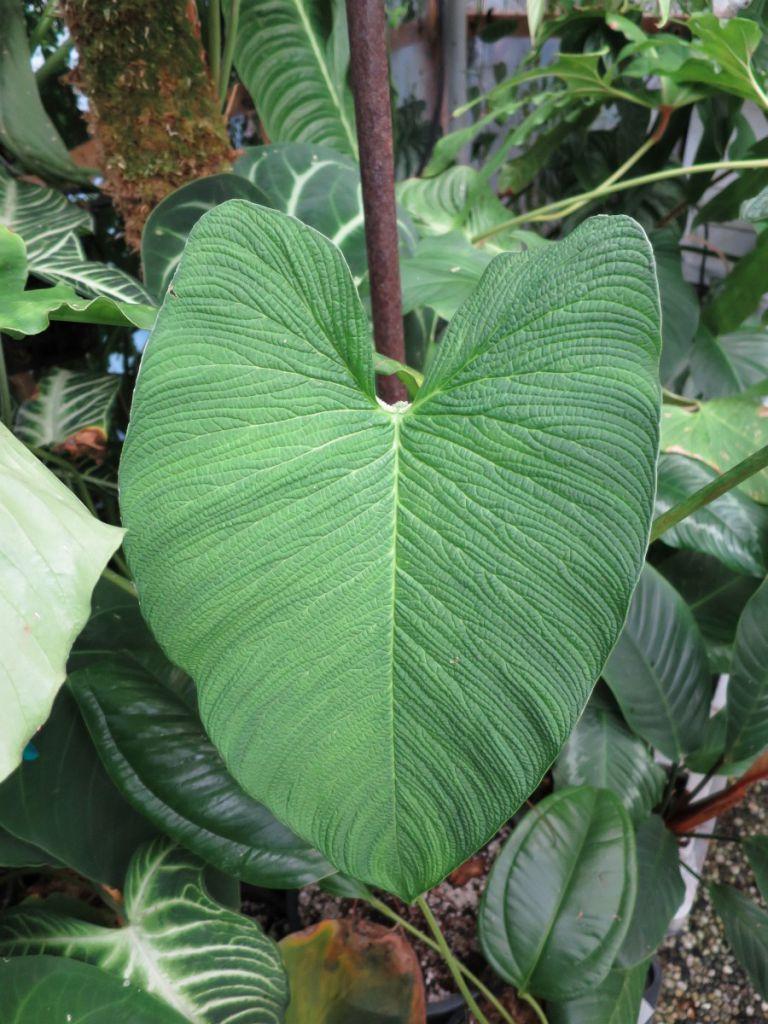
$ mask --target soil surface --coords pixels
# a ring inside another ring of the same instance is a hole
[[[722,924],[710,905],[707,893],[701,886],[684,931],[667,939],[659,953],[662,969],[662,986],[654,1024],[686,1024],[691,1021],[701,1024],[768,1024],[768,1003],[757,994],[747,976],[730,952],[725,940]],[[706,880],[731,884],[760,903],[760,899],[748,861],[737,842],[711,842],[702,875]],[[768,833],[768,782],[753,788],[745,802],[720,818],[713,827],[714,833],[724,836],[744,836]]]

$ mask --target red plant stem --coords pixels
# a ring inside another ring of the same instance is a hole
[[[398,240],[394,185],[394,161],[384,0],[346,0],[350,46],[350,56],[360,160],[366,241],[375,345],[379,353],[405,363],[405,354],[398,252]],[[389,403],[408,399],[405,387],[395,376],[379,377],[379,388],[382,398]]]
[[[768,753],[759,757],[748,770],[735,783],[719,793],[688,806],[667,822],[667,827],[676,834],[691,832],[699,825],[715,817],[739,803],[753,784],[768,777]]]

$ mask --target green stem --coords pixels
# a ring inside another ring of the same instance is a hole
[[[724,494],[768,465],[768,445],[766,445],[691,495],[656,518],[653,524],[650,537],[652,543],[667,531],[692,514]]]
[[[135,598],[137,595],[135,586],[130,580],[106,567],[102,572],[102,576]]]
[[[479,1024],[490,1024],[480,1010],[466,982],[459,963],[454,957],[436,920],[424,897],[420,896],[416,901],[434,937],[440,952],[457,986],[467,1005]]]
[[[471,241],[476,244],[482,242],[495,235],[523,223],[559,219],[562,215],[562,209],[578,203],[578,208],[597,198],[655,182],[698,173],[712,173],[719,170],[732,171],[768,168],[768,159],[760,159],[711,162],[668,169],[613,183],[609,185],[603,184],[589,191],[554,202],[501,222],[490,229],[474,237]]]
[[[535,998],[528,993],[520,991],[519,996],[531,1006],[536,1014],[539,1021],[543,1024],[549,1024],[541,1006]]]
[[[12,425],[13,411],[12,401],[6,366],[2,340],[2,336],[0,336],[0,421],[10,430]]]
[[[675,393],[665,388],[662,388],[662,400],[665,405],[671,405],[690,409],[699,407],[701,403],[695,399],[686,397]]]
[[[48,78],[62,70],[66,67],[69,56],[74,46],[74,41],[71,37],[67,37],[55,50],[51,52],[40,67],[35,71],[35,76],[38,87],[42,85]]]
[[[44,9],[35,26],[29,36],[29,44],[30,54],[33,54],[38,45],[40,44],[47,33],[53,21],[58,0],[49,0]]]
[[[219,96],[222,108],[225,104],[232,66],[234,49],[237,35],[240,9],[240,0],[231,0],[226,32],[226,38],[219,78]]]
[[[207,39],[209,68],[214,87],[218,90],[220,76],[221,54],[221,13],[219,0],[209,0],[207,27]]]
[[[396,923],[415,938],[437,952],[441,951],[436,941],[394,911],[385,903],[374,897],[368,897],[367,902],[380,913]],[[475,987],[487,1002],[491,1005],[507,1024],[518,1024],[486,985],[461,962],[456,961],[461,972],[471,985]]]

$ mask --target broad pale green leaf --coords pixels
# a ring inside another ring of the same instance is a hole
[[[319,231],[340,248],[357,283],[367,271],[362,194],[359,167],[353,159],[325,146],[293,143],[250,147],[236,161],[233,169],[237,175],[242,175],[260,191],[262,204],[291,215]],[[418,235],[409,216],[403,209],[397,209],[397,218],[401,258],[410,254]]]
[[[703,310],[703,320],[714,334],[722,334],[734,331],[756,310],[765,292],[765,269],[768,258],[768,229],[764,229],[757,237],[754,248],[742,257],[715,293],[714,297]]]
[[[94,374],[55,368],[40,378],[34,395],[19,405],[14,423],[14,431],[21,440],[38,447],[62,445],[81,432],[88,431],[92,433],[92,443],[97,446],[106,442],[111,411],[120,383],[120,377],[113,374]]]
[[[667,545],[712,555],[733,571],[763,577],[768,569],[768,510],[738,490],[731,490],[664,533],[663,540]],[[658,467],[656,510],[658,516],[717,478],[719,474],[704,462],[681,455],[666,454],[661,456]]]
[[[3,1024],[41,1024],[61,1020],[69,1024],[183,1024],[185,1018],[137,987],[87,964],[51,956],[36,955],[0,960],[0,990],[3,994]]]
[[[748,199],[741,205],[740,212],[741,219],[756,223],[764,220],[768,220],[768,187],[765,187],[756,195]]]
[[[679,237],[670,229],[654,232],[651,237],[659,282],[662,314],[662,331],[663,343],[660,372],[662,382],[670,387],[687,367],[699,319],[699,301],[691,285],[683,278]]]
[[[690,17],[688,24],[694,39],[692,50],[695,56],[684,63],[673,75],[674,81],[702,84],[754,101],[763,106],[765,94],[759,91],[758,81],[766,78],[762,69],[756,72],[751,65],[751,59],[762,39],[762,31],[758,22],[744,18],[719,19],[712,13],[699,12]]]
[[[0,619],[3,624],[1,645],[3,672],[0,682],[0,702],[4,710],[0,727],[0,781],[19,764],[24,746],[47,719],[56,693],[65,677],[65,664],[71,645],[88,617],[91,593],[106,563],[121,543],[123,531],[96,520],[66,486],[51,473],[8,429],[0,424]]]
[[[691,372],[697,391],[705,399],[733,396],[768,379],[768,330],[753,326],[714,338],[707,328],[701,324],[695,341],[691,362]]]
[[[357,146],[352,95],[347,82],[349,57],[344,0],[332,0],[328,5],[316,0],[242,0],[233,60],[239,76],[252,97],[268,138],[273,142],[304,142],[327,145],[341,153],[357,156]],[[324,26],[328,10],[331,15],[331,26]]]
[[[20,906],[0,919],[0,951],[5,958],[33,954],[57,955],[89,963],[163,1001],[184,1020],[197,1024],[280,1024],[288,999],[287,980],[277,947],[254,920],[224,908],[210,898],[203,883],[203,863],[164,838],[142,846],[131,862],[123,889],[125,927],[107,928],[78,918],[68,917],[40,908]]]
[[[206,214],[195,227],[145,353],[121,466],[121,497],[130,558],[146,618],[171,658],[195,679],[205,728],[243,788],[346,873],[413,899],[476,850],[535,787],[577,719],[621,625],[646,545],[652,499],[658,406],[658,313],[650,250],[640,230],[628,218],[597,218],[538,255],[501,254],[488,269],[476,292],[453,319],[412,406],[385,407],[374,397],[373,346],[364,312],[338,248],[293,218],[235,200]]]
[[[659,815],[652,815],[636,827],[636,846],[638,877],[637,899],[628,930],[618,954],[616,964],[625,968],[647,963],[665,936],[670,922],[684,899],[685,887],[682,876],[676,837],[666,827]]]
[[[492,867],[482,899],[478,921],[481,946],[486,959],[501,977],[521,990],[552,1000],[567,1000],[594,988],[607,976],[626,933],[635,903],[637,876],[633,828],[625,808],[612,792],[584,786],[560,791],[542,800],[517,826]]]
[[[144,282],[150,293],[161,301],[171,281],[189,232],[203,213],[229,199],[238,198],[258,202],[264,201],[261,193],[239,174],[223,173],[197,179],[177,189],[164,198],[152,211],[143,229],[141,243],[141,252]]]
[[[763,998],[768,998],[768,914],[747,897],[731,886],[714,884],[709,886],[709,892],[714,908],[723,921],[727,941],[734,955],[746,972],[755,988]]]
[[[756,756],[768,745],[768,580],[764,580],[745,606],[739,620],[735,638],[733,658],[727,696],[727,718],[726,753],[729,761],[737,761]]]
[[[130,859],[136,847],[155,834],[155,829],[123,800],[102,766],[73,699],[65,687],[58,696],[49,720],[33,741],[37,757],[26,761],[0,785],[0,825],[21,840],[34,845],[48,854],[47,863],[62,863],[95,880],[113,886],[121,886]]]
[[[69,182],[87,182],[92,173],[74,163],[55,127],[44,109],[30,62],[30,55],[25,26],[24,5],[16,0],[0,0],[0,23],[3,32],[0,47],[0,141],[26,171],[46,178]]]
[[[280,950],[289,979],[291,997],[284,1024],[353,1024],[422,1024],[425,1020],[425,990],[419,961],[406,937],[388,927],[351,918],[325,920],[306,930],[289,935],[280,942]]]
[[[649,966],[645,963],[629,969],[613,968],[601,984],[594,989],[575,999],[559,1003],[547,1004],[547,1019],[550,1024],[637,1024]]]
[[[526,7],[528,25],[531,42],[535,44],[536,42],[540,27],[545,17],[547,6],[547,0],[527,0]]]
[[[662,449],[699,458],[714,468],[718,473],[722,473],[768,443],[768,381],[732,398],[715,399],[702,403],[697,410],[665,405],[662,414]],[[761,470],[738,487],[757,501],[768,505],[768,470]]]
[[[732,646],[739,617],[747,601],[760,584],[756,578],[733,573],[712,557],[685,551],[679,551],[660,565],[663,574],[681,595],[693,614],[706,642],[710,665],[714,672],[730,672]]]
[[[703,639],[691,611],[676,591],[653,567],[645,564],[632,600],[628,616],[620,637],[603,670],[603,674],[631,728],[670,759],[677,761],[701,745],[707,726],[712,693],[706,652]]]
[[[768,835],[748,836],[744,841],[743,846],[754,874],[760,892],[764,900],[768,900]]]
[[[493,253],[473,247],[461,233],[453,232],[439,237],[427,237],[418,242],[414,253],[400,261],[404,313],[422,306],[427,306],[435,310],[440,317],[450,320],[475,289],[485,270],[493,258]]]
[[[151,299],[139,282],[122,270],[87,259],[79,235],[92,233],[91,216],[59,192],[46,187],[15,179],[0,166],[0,224],[21,236],[26,246],[30,273],[49,283],[70,285],[77,293],[88,298],[106,297],[118,303],[136,303],[151,305]]]
[[[647,744],[628,729],[618,713],[610,705],[607,700],[593,695],[585,711],[565,745],[554,767],[554,776],[557,788],[587,784],[597,788],[613,789],[635,821],[643,820],[660,800],[666,776],[661,766],[655,764]]]
[[[300,887],[331,873],[333,869],[323,858],[276,820],[266,808],[248,797],[227,771],[219,755],[204,732],[197,714],[156,677],[126,659],[121,662],[114,659],[100,661],[70,675],[70,683],[102,760],[124,797],[160,829],[219,869],[255,885],[277,888]]]

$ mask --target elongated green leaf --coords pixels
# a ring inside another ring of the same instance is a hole
[[[94,432],[93,445],[106,441],[111,410],[120,382],[120,376],[83,373],[55,367],[38,381],[36,393],[18,407],[13,430],[20,439],[34,446],[57,446],[83,431]]]
[[[354,160],[325,146],[294,143],[249,147],[235,163],[233,171],[247,179],[260,191],[262,204],[291,215],[319,231],[340,248],[357,282],[367,271],[362,194],[359,168]],[[417,233],[407,213],[399,208],[397,213],[400,253],[402,257],[410,254],[417,239]]]
[[[594,989],[575,999],[560,1003],[549,1004],[547,1008],[547,1019],[550,1024],[637,1024],[648,971],[647,962],[628,969],[613,968],[602,983]]]
[[[768,379],[768,330],[761,330],[754,325],[716,338],[701,324],[695,342],[691,362],[691,373],[698,392],[705,399],[733,396]]]
[[[312,927],[290,935],[281,941],[280,948],[290,983],[291,998],[284,1024],[331,1024],[346,1021],[362,1024],[422,1024],[425,1020],[425,992],[419,961],[407,938],[388,927],[350,919],[324,920]]]
[[[330,7],[332,23],[328,32],[324,30],[324,5],[316,0],[242,0],[233,60],[239,76],[250,93],[269,139],[274,142],[306,142],[331,146],[339,152],[356,156],[357,148],[352,97],[347,81],[349,59],[345,9],[343,0],[332,0]]]
[[[79,294],[89,298],[107,297],[117,302],[151,304],[150,296],[133,277],[121,270],[86,258],[79,235],[91,233],[92,223],[89,214],[55,190],[15,179],[0,166],[0,224],[21,236],[26,246],[30,272],[45,282],[69,285]]]
[[[768,998],[768,914],[747,897],[729,885],[709,885],[710,897],[715,909],[723,921],[727,941],[736,958],[748,974],[752,983],[763,998]]]
[[[729,760],[737,761],[756,756],[768,743],[768,627],[768,581],[764,580],[745,606],[738,623],[734,647],[733,661],[727,696],[727,718],[726,753]]]
[[[404,313],[422,306],[427,306],[435,310],[440,317],[450,320],[459,308],[472,294],[493,257],[492,253],[473,247],[458,231],[447,235],[423,238],[417,245],[414,254],[400,261]]]
[[[603,675],[614,694],[630,727],[669,758],[678,761],[688,752],[700,746],[706,731],[712,694],[704,642],[691,612],[675,590],[655,569],[646,563],[634,594],[624,629],[603,670]]]
[[[765,383],[733,398],[716,399],[702,403],[698,409],[690,411],[682,407],[665,406],[662,413],[662,449],[696,457],[712,466],[718,473],[722,473],[768,443],[768,380]],[[739,485],[740,490],[763,504],[768,504],[768,470],[763,470]]]
[[[670,922],[683,901],[685,893],[676,838],[666,827],[660,817],[653,815],[636,827],[636,845],[638,876],[637,899],[628,930],[618,954],[616,964],[621,967],[631,967],[645,963],[655,952],[667,931]]]
[[[141,250],[144,281],[147,288],[154,297],[161,301],[171,281],[189,232],[203,213],[229,199],[238,198],[263,203],[262,194],[240,175],[225,173],[194,180],[170,193],[154,208],[146,222],[142,233]]]
[[[758,306],[765,291],[765,268],[768,257],[768,228],[758,235],[754,249],[742,257],[717,291],[713,299],[703,310],[703,320],[714,334],[721,334],[736,330]]]
[[[126,659],[122,662],[113,659],[100,661],[71,675],[69,680],[101,757],[115,784],[131,804],[163,831],[219,869],[255,885],[277,888],[301,887],[334,871],[318,854],[277,821],[267,809],[247,796],[227,771],[216,750],[206,736],[196,714],[160,680]]]
[[[149,624],[173,660],[196,680],[204,725],[239,784],[345,873],[413,898],[474,852],[535,786],[574,724],[618,631],[645,548],[653,486],[657,406],[658,312],[649,246],[634,222],[619,217],[590,220],[564,242],[535,255],[503,254],[490,266],[478,289],[452,321],[413,405],[385,407],[374,397],[373,343],[341,253],[320,235],[283,214],[235,201],[206,214],[195,227],[143,360],[122,460],[121,494],[131,562]],[[205,390],[199,387],[200,359],[207,366]]]
[[[4,710],[0,727],[0,781],[19,764],[24,746],[47,719],[56,693],[65,677],[65,662],[73,641],[87,619],[91,593],[104,566],[121,542],[123,531],[96,520],[61,481],[48,471],[4,426],[0,425],[0,617],[3,623],[1,646],[4,672],[0,684],[0,701]]]
[[[712,555],[733,571],[763,577],[768,569],[768,510],[737,490],[732,490],[683,520],[663,535],[664,544]],[[699,460],[679,455],[661,455],[658,467],[656,510],[658,516],[718,477],[718,472]]]
[[[52,956],[25,956],[0,961],[0,990],[3,994],[4,1024],[40,1024],[63,1019],[68,1024],[183,1024],[185,1019],[169,1007],[130,983],[126,984],[117,978],[89,965]]]
[[[36,758],[25,761],[0,787],[0,825],[21,840],[38,847],[50,855],[47,862],[62,863],[91,878],[112,886],[121,886],[130,859],[137,846],[155,834],[154,828],[124,801],[104,770],[72,698],[65,687],[58,696],[49,720],[34,740]]]
[[[760,892],[764,900],[768,900],[768,835],[746,837],[743,845],[746,852]]]
[[[654,249],[661,298],[663,343],[660,373],[662,382],[670,387],[687,367],[699,319],[699,302],[693,288],[684,278],[682,271],[681,255],[678,236],[670,229],[652,233],[651,239]]]
[[[661,798],[665,777],[663,769],[654,762],[648,747],[638,736],[631,732],[608,701],[593,696],[585,711],[565,745],[554,767],[554,776],[557,788],[587,784],[597,788],[612,789],[636,821],[643,820]]]
[[[492,867],[482,899],[478,922],[481,946],[488,962],[502,978],[524,991],[553,1000],[567,1000],[593,988],[606,978],[626,933],[635,902],[637,875],[632,824],[626,811],[614,793],[585,786],[559,791],[539,803],[517,826]]]
[[[0,44],[0,140],[26,171],[40,175],[45,178],[74,182],[85,182],[91,177],[91,173],[73,162],[54,125],[46,113],[40,98],[34,73],[31,67],[29,48],[26,35],[23,3],[18,0],[0,0],[0,24],[3,32]]]
[[[69,918],[43,909],[20,907],[0,918],[0,950],[5,957],[32,954],[57,955],[87,962],[136,986],[165,1003],[184,1020],[199,1024],[279,1024],[288,1000],[287,982],[278,949],[255,921],[216,904],[206,892],[203,880],[203,863],[165,839],[157,839],[138,851],[130,864],[124,889],[126,927],[109,929],[77,918]]]

